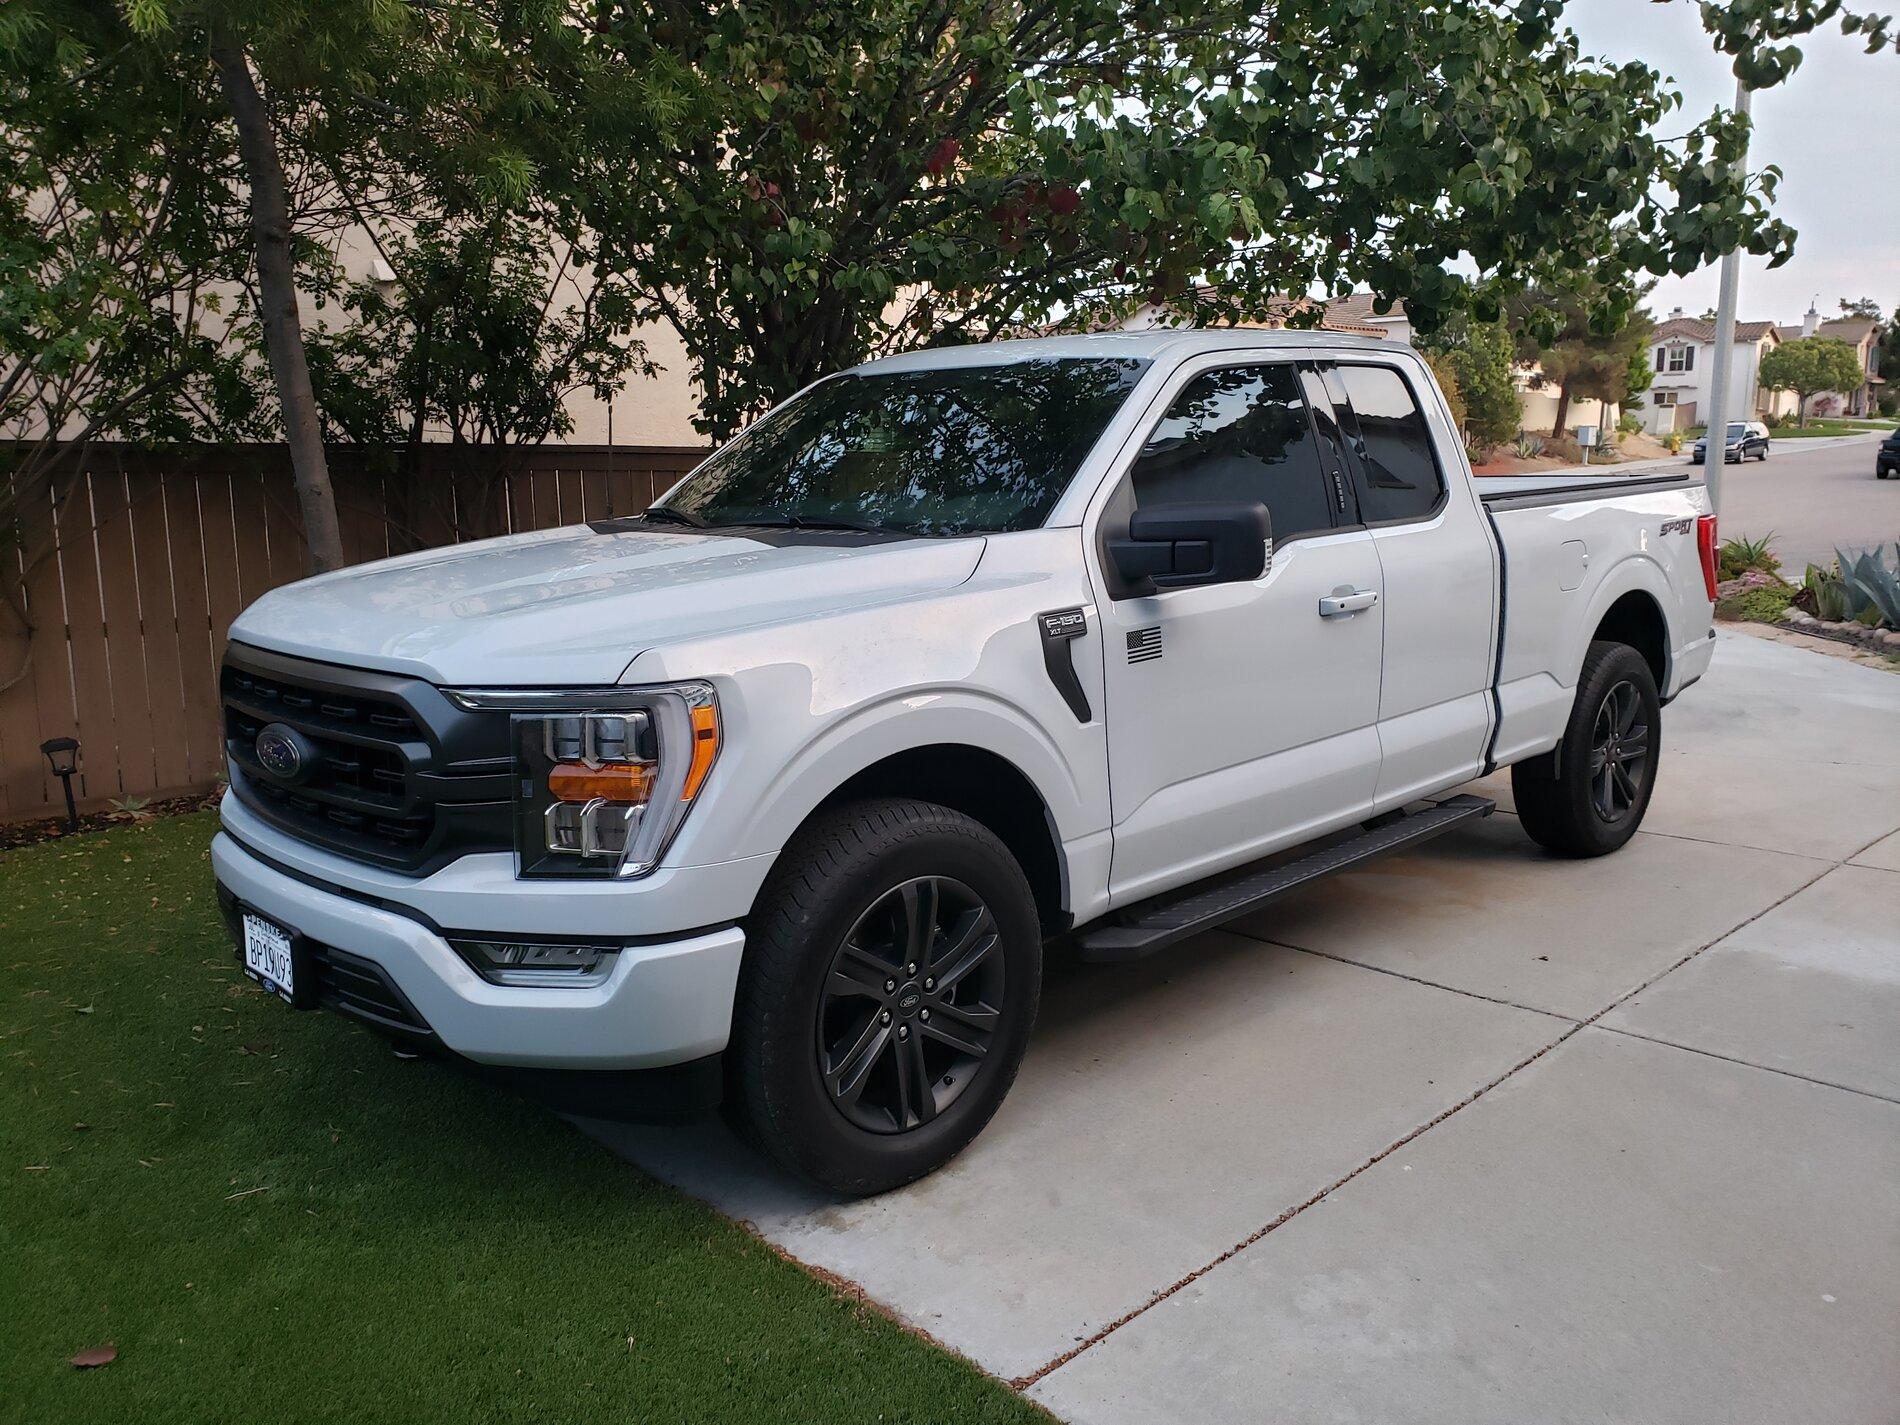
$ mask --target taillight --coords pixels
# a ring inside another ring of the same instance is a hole
[[[1717,517],[1713,514],[1700,516],[1697,521],[1698,550],[1707,597],[1711,602],[1715,601],[1717,593]]]

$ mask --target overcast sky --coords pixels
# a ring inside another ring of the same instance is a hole
[[[1871,55],[1834,30],[1803,43],[1805,58],[1792,80],[1754,95],[1750,167],[1778,164],[1783,175],[1774,211],[1800,232],[1792,261],[1771,272],[1756,258],[1744,261],[1738,318],[1797,323],[1813,299],[1824,317],[1837,315],[1840,298],[1874,297],[1889,314],[1900,302],[1900,54]],[[1574,0],[1565,14],[1588,52],[1619,61],[1640,60],[1676,80],[1693,119],[1733,103],[1735,82],[1726,57],[1714,51],[1692,0]],[[1694,315],[1716,305],[1718,281],[1713,265],[1686,278],[1663,278],[1650,299],[1658,316],[1679,304]],[[1889,3],[1861,7],[1891,12]]]

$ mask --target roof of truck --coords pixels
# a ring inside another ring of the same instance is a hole
[[[1211,330],[1158,328],[1141,331],[1046,337],[980,343],[916,351],[865,363],[855,370],[899,371],[996,364],[1020,360],[1086,357],[1121,357],[1148,360],[1217,351],[1323,347],[1390,352],[1413,352],[1408,343],[1322,330],[1236,328]]]

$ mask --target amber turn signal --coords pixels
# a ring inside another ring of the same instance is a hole
[[[691,708],[691,722],[693,738],[691,759],[681,796],[682,801],[689,802],[696,796],[715,760],[720,744],[720,735],[717,708],[709,704],[700,704]]]
[[[605,763],[597,767],[579,763],[558,763],[549,770],[547,778],[548,793],[557,801],[579,803],[603,800],[614,803],[635,804],[646,802],[650,795],[655,773],[653,765],[642,763]]]

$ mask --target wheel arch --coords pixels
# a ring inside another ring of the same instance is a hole
[[[1600,615],[1589,640],[1620,642],[1635,649],[1650,667],[1659,693],[1667,693],[1670,654],[1667,621],[1658,599],[1647,589],[1635,588],[1618,595]]]
[[[886,755],[845,779],[811,810],[806,822],[850,801],[884,797],[910,797],[950,808],[972,818],[997,836],[1021,867],[1030,886],[1045,933],[1054,935],[1067,927],[1065,862],[1053,818],[1039,790],[1018,767],[994,751],[962,743],[933,743]]]

